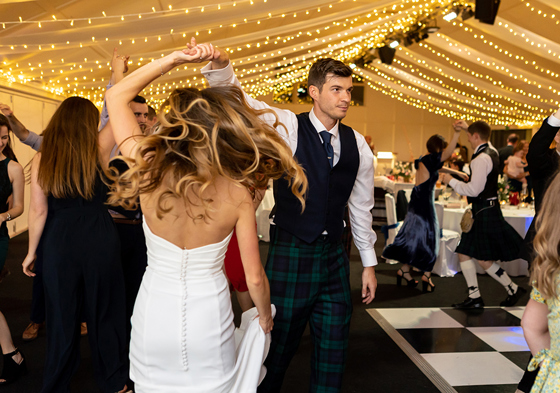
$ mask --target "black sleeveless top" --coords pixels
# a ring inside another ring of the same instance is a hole
[[[8,165],[11,158],[6,158],[2,161],[0,161],[0,213],[3,213],[9,210],[9,207],[7,201],[13,190],[12,184],[9,177],[8,170]],[[0,228],[0,236],[7,236],[8,232],[6,222],[3,222]]]

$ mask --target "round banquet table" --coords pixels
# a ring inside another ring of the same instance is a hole
[[[504,218],[519,234],[523,238],[524,238],[530,226],[534,216],[534,210],[531,208],[519,208],[512,206],[503,206],[502,211]],[[445,208],[443,218],[443,229],[449,229],[461,233],[460,222],[466,208]],[[510,276],[528,276],[528,262],[522,259],[515,259],[517,260],[506,262],[498,262]],[[457,272],[461,270],[458,258],[451,258],[448,263],[450,264],[449,268]],[[480,275],[486,272],[476,263],[477,271]]]

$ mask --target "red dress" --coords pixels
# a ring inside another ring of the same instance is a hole
[[[248,291],[244,269],[242,263],[239,247],[235,230],[229,243],[224,262],[226,275],[232,287],[239,292],[244,292]]]

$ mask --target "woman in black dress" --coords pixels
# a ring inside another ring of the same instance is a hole
[[[9,131],[10,127],[8,120],[2,115],[0,115],[0,226],[0,283],[9,271],[4,265],[8,250],[9,236],[6,222],[23,214],[24,207],[24,179],[23,168],[17,161],[11,147]],[[0,344],[3,356],[3,369],[0,378],[0,385],[5,385],[14,381],[26,371],[26,364],[22,353],[14,346],[8,325],[2,313],[0,311]],[[11,195],[11,203],[7,202]]]
[[[103,392],[119,392],[127,383],[124,280],[120,263],[120,245],[115,227],[105,205],[107,188],[103,181],[103,170],[107,168],[111,150],[115,143],[109,125],[98,133],[99,112],[91,101],[78,97],[70,97],[63,102],[53,116],[44,132],[41,150],[33,159],[31,169],[31,199],[29,215],[29,251],[23,263],[24,273],[33,277],[32,269],[40,238],[42,242],[43,272],[46,302],[47,352],[42,393],[66,391],[79,362],[80,315],[84,304],[92,358],[96,379]]]
[[[415,267],[424,272],[422,279],[424,292],[432,291],[436,288],[431,280],[431,272],[437,258],[439,247],[440,232],[434,205],[434,187],[438,179],[438,170],[459,174],[460,172],[446,168],[442,168],[444,162],[451,157],[459,137],[461,130],[455,122],[454,127],[455,132],[449,145],[441,135],[433,135],[427,142],[428,153],[415,161],[416,172],[416,182],[411,194],[407,215],[393,243],[387,246],[383,252],[383,257],[399,261],[403,264],[397,273],[397,285],[400,285],[403,278],[407,281],[408,287],[414,287],[419,283],[411,278],[410,272],[411,266]]]

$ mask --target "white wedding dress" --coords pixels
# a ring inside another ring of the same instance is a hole
[[[256,308],[252,309],[243,314],[241,327],[235,331],[229,288],[223,270],[224,258],[232,233],[220,242],[189,250],[181,248],[153,234],[144,220],[144,229],[148,253],[148,266],[134,308],[130,348],[130,377],[135,383],[135,392],[142,393],[164,392],[169,393],[254,393],[265,373],[264,363],[270,343],[270,334],[265,335],[259,324]]]

